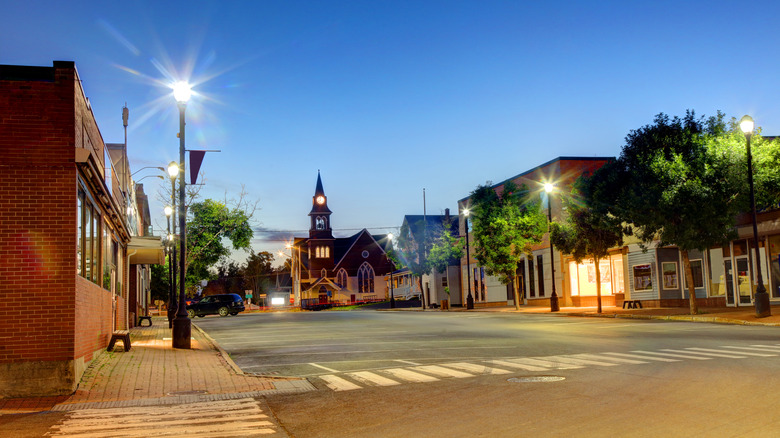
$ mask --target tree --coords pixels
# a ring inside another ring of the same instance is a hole
[[[496,275],[503,284],[511,284],[514,292],[515,308],[520,309],[520,295],[514,282],[518,265],[524,255],[531,253],[531,246],[540,243],[546,228],[547,220],[540,207],[540,203],[532,201],[527,186],[519,187],[511,182],[506,182],[499,194],[489,183],[479,186],[471,193],[471,214],[473,226],[475,257],[490,275]]]
[[[733,158],[728,148],[708,148],[727,132],[722,113],[708,119],[698,118],[689,110],[683,118],[672,118],[662,113],[656,116],[653,123],[632,131],[628,134],[620,156],[616,161],[601,168],[595,174],[593,193],[600,204],[607,206],[608,213],[629,224],[632,232],[645,244],[657,240],[658,246],[675,245],[680,249],[687,278],[693,278],[689,255],[690,250],[704,251],[708,248],[725,244],[736,237],[735,222],[737,214],[744,210],[744,179],[735,174]],[[690,314],[698,313],[693,281],[688,283]]]
[[[272,282],[271,277],[275,272],[273,266],[274,256],[265,250],[256,254],[252,248],[245,264],[241,270],[241,274],[247,287],[252,290],[252,301],[256,304],[260,304],[260,293],[266,293],[270,289]]]
[[[418,284],[420,291],[422,308],[425,309],[425,294],[423,293],[422,276],[431,272],[431,268],[428,258],[427,248],[429,248],[432,240],[429,233],[425,232],[425,227],[424,220],[422,219],[413,223],[406,221],[402,224],[398,241],[398,254],[401,264],[407,268],[413,276],[417,278]],[[422,232],[412,232],[415,231],[422,230]]]
[[[151,297],[152,301],[163,301],[167,302],[169,298],[170,286],[168,264],[166,263],[160,265],[154,264],[151,265],[151,283],[150,281]]]
[[[593,259],[595,265],[597,296],[597,312],[602,314],[601,275],[599,263],[601,259],[608,257],[609,249],[622,244],[623,238],[623,228],[619,220],[608,213],[604,207],[591,198],[588,186],[592,179],[582,175],[575,183],[574,195],[582,194],[576,203],[569,199],[563,199],[568,215],[564,221],[552,223],[550,227],[550,242],[563,253],[572,255],[578,264],[585,259]]]
[[[428,256],[428,260],[430,265],[430,269],[440,273],[444,273],[453,260],[458,260],[463,256],[464,248],[464,241],[453,236],[450,230],[445,229],[437,239],[432,242]]]
[[[210,199],[192,204],[189,208],[189,220],[187,224],[187,251],[186,270],[187,286],[194,286],[199,280],[213,277],[209,269],[230,254],[230,249],[225,246],[225,240],[229,240],[232,244],[233,249],[248,249],[253,233],[249,222],[253,212],[246,210],[241,202],[231,208],[224,203]]]

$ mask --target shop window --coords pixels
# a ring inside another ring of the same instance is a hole
[[[448,287],[448,280],[446,275],[442,277],[441,282],[442,287]]]
[[[529,287],[529,297],[536,297],[535,286],[535,279],[534,266],[533,259],[529,257],[528,262],[528,269],[529,279],[528,283]]]
[[[544,270],[543,255],[538,255],[537,257],[538,285],[539,297],[545,297],[544,280]]]
[[[766,288],[771,291],[770,296],[773,298],[780,298],[780,235],[777,235],[768,237],[770,258],[770,281]]]
[[[664,289],[678,289],[678,268],[676,262],[662,262],[663,286]]]
[[[703,265],[702,260],[690,260],[694,288],[704,288]],[[689,280],[686,276],[686,288],[688,288],[690,284]]]
[[[652,272],[650,264],[646,264],[640,265],[633,266],[634,288],[635,291],[652,290]]]

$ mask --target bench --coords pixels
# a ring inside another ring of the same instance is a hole
[[[642,304],[640,300],[625,300],[623,303],[623,309],[640,309],[642,308]]]
[[[147,326],[151,327],[152,325],[152,321],[151,316],[139,316],[138,319],[138,326],[141,327],[143,326],[142,322],[146,320],[147,321],[149,322],[149,325]]]
[[[106,351],[112,351],[117,340],[121,340],[123,344],[124,351],[129,351],[131,347],[130,339],[130,335],[128,330],[117,330],[112,333],[110,341]]]

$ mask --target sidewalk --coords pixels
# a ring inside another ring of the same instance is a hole
[[[468,311],[489,312],[502,312],[536,314],[546,314],[570,316],[617,318],[648,319],[668,320],[746,325],[775,326],[780,327],[780,306],[771,306],[771,316],[762,318],[756,318],[754,307],[727,308],[714,308],[700,307],[698,315],[689,315],[689,308],[657,308],[627,309],[611,306],[603,306],[601,314],[597,313],[597,307],[561,307],[559,312],[550,312],[549,307],[535,306],[521,306],[520,310],[516,310],[514,306],[501,306],[499,307],[479,307]],[[452,311],[466,311],[465,308],[452,309]]]
[[[153,317],[153,327],[138,327],[131,329],[131,350],[124,353],[122,342],[117,342],[114,352],[105,352],[94,359],[85,372],[75,393],[67,396],[14,399],[0,399],[0,414],[25,413],[55,410],[69,410],[100,407],[164,405],[172,404],[251,397],[274,393],[307,391],[314,388],[305,380],[276,379],[243,374],[209,337],[193,324],[191,350],[172,349],[171,331],[166,317]]]

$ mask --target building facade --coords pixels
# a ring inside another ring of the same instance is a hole
[[[323,187],[321,178],[318,172],[315,194],[312,198],[312,207],[309,213],[310,225],[308,238],[295,238],[292,247],[293,303],[299,307],[303,300],[312,300],[320,304],[341,304],[383,299],[388,297],[387,283],[381,280],[393,270],[393,265],[386,252],[391,240],[388,235],[372,235],[365,229],[349,237],[342,238],[334,237],[331,222],[331,212]]]

